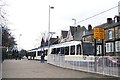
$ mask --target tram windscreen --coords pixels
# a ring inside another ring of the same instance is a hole
[[[83,54],[86,55],[93,55],[94,53],[94,45],[93,47],[92,43],[83,43]]]

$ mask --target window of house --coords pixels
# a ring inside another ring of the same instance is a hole
[[[116,41],[115,44],[115,46],[116,52],[120,52],[120,41]]]
[[[101,48],[102,48],[101,45],[97,45],[97,54],[101,54],[102,53]]]
[[[113,52],[113,43],[110,43],[110,52]]]
[[[111,39],[112,39],[113,35],[112,36],[113,31],[110,30],[108,33],[108,38]]]
[[[83,41],[86,41],[86,39],[87,38],[83,37]]]
[[[110,44],[106,43],[106,52],[109,52],[109,45]]]
[[[87,34],[85,33],[87,32],[83,31],[83,36]]]
[[[120,29],[118,29],[118,38],[120,38]]]
[[[114,48],[113,43],[114,42],[109,42],[111,43],[106,43],[106,52],[113,52],[114,50],[113,46]]]
[[[64,41],[67,42],[67,38],[65,38]]]

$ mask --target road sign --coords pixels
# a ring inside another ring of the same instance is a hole
[[[104,39],[104,28],[94,28],[94,39]]]

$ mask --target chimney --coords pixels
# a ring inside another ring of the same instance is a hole
[[[57,43],[59,43],[59,36],[57,36]]]
[[[88,27],[88,31],[92,30],[92,27],[89,23]]]
[[[120,20],[120,16],[117,16],[117,14],[114,18],[114,22],[119,22]]]
[[[113,22],[112,19],[113,18],[107,18],[107,23],[110,24]]]
[[[77,32],[81,32],[80,31],[81,26],[79,25],[77,25]]]

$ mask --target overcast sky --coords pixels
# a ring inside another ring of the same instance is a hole
[[[54,6],[54,9],[51,9],[51,27],[50,31],[57,33],[52,36],[60,36],[60,31],[63,30],[68,30],[70,26],[74,24],[74,22],[71,18],[75,18],[77,22],[78,22],[92,16],[105,10],[109,9],[118,5],[119,0],[8,0],[7,3],[8,4],[7,8],[7,12],[9,16],[7,17],[9,21],[9,27],[15,37],[18,44],[20,43],[20,47],[27,50],[37,47],[39,45],[40,45],[41,34],[48,31],[48,15],[49,5]],[[106,22],[106,18],[110,17],[112,18],[116,15],[118,14],[118,8],[116,8],[112,10],[98,16],[80,23],[77,23],[77,25],[85,26],[87,29],[87,25],[90,24],[94,27],[95,26],[99,25]],[[19,34],[23,34],[22,35],[19,40]]]

